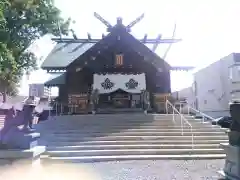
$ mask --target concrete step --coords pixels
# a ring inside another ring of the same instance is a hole
[[[93,133],[102,132],[113,133],[121,131],[122,132],[140,132],[138,133],[151,132],[153,133],[158,132],[178,132],[182,132],[182,129],[154,129],[150,128],[146,129],[109,129],[107,130],[103,129],[99,129],[95,128],[97,129],[81,129],[67,130],[61,131],[63,130],[45,130],[44,133],[48,133],[57,135],[66,134],[71,134],[88,133]],[[225,129],[215,128],[203,128],[195,129],[185,128],[184,127],[183,132],[220,132],[224,132],[225,134],[226,130]]]
[[[143,132],[127,131],[111,132],[103,131],[101,132],[87,132],[69,133],[63,133],[65,132],[59,133],[53,133],[46,135],[48,134],[43,134],[43,136],[54,137],[57,135],[58,137],[77,138],[85,137],[90,136],[95,136],[93,137],[108,135],[115,136],[125,136],[129,135],[144,136],[150,135],[169,136],[175,136],[182,135],[182,133],[181,131],[173,132],[167,132],[169,131],[161,132],[163,131],[157,132]],[[204,136],[221,135],[223,136],[227,134],[224,132],[210,131],[200,132],[192,131],[194,132],[189,131],[185,131],[184,133],[183,131],[183,135],[191,135],[193,134],[195,136]]]
[[[187,149],[103,149],[99,150],[93,149],[95,150],[65,150],[67,151],[62,150],[48,151],[45,153],[50,156],[57,156],[66,157],[73,156],[71,157],[82,156],[100,156],[119,155],[175,155],[202,154],[223,154],[224,150],[220,148],[216,148],[210,149],[212,148],[202,149],[194,149],[191,148]]]
[[[154,121],[176,121],[180,120],[182,119],[180,117],[175,117],[174,120],[172,116],[170,117],[152,116],[136,116],[128,115],[124,116],[117,116],[95,117],[87,116],[89,117],[79,117],[81,116],[76,117],[72,116],[63,117],[51,118],[47,120],[53,122],[53,121],[64,122],[70,121],[75,122],[89,123],[94,122],[117,122],[120,120],[124,121],[125,122],[129,121],[130,122],[135,122]],[[190,117],[184,117],[186,118],[182,118],[183,121],[184,119],[186,120],[193,121],[191,120],[198,121],[203,121],[203,120],[204,119],[198,119]],[[205,121],[207,121],[208,120],[204,120]],[[87,122],[86,120],[87,118]],[[43,121],[42,123],[44,123]]]
[[[43,126],[38,126],[37,124],[36,128],[42,130],[52,130],[56,129],[63,130],[71,130],[84,128],[88,128],[92,129],[96,128],[109,129],[127,129],[136,128],[140,129],[153,128],[158,128],[156,129],[162,128],[160,129],[176,128],[181,129],[182,126],[177,124],[176,125],[172,124],[166,125],[154,125],[150,124],[132,125],[127,124],[121,125],[92,125],[86,126],[74,125],[70,124],[65,126],[61,126],[57,124],[54,125],[56,126],[47,126],[49,125]],[[203,127],[201,128],[208,127],[217,127],[210,124],[203,124],[199,123],[198,124],[194,124],[192,125],[193,129],[194,127],[198,128]],[[187,125],[185,125],[182,127],[189,128],[191,127]]]
[[[169,124],[169,123],[173,124],[178,123],[180,124],[181,122],[180,120],[176,120],[174,123],[173,121],[169,119],[165,120],[148,120],[140,121],[136,120],[132,121],[119,119],[117,120],[106,120],[84,121],[60,121],[56,120],[54,121],[50,121],[46,124],[50,125],[53,125],[57,123],[59,125],[66,125],[70,123],[68,122],[71,122],[71,124],[82,125],[90,125],[113,124],[145,124],[149,123],[154,124]],[[187,122],[192,123],[203,123],[202,121],[196,120],[188,120]],[[41,123],[39,124],[45,124],[47,123],[45,122]],[[182,123],[187,123],[185,122],[187,121],[182,121]],[[210,122],[206,122],[204,123],[208,123]]]
[[[155,128],[163,127],[161,128],[176,127],[180,127],[179,130],[182,126],[185,127],[204,127],[213,126],[210,124],[205,124],[199,123],[191,124],[191,126],[186,124],[183,125],[179,124],[129,124],[125,123],[127,124],[112,124],[94,125],[86,125],[70,124],[62,126],[58,124],[55,124],[55,126],[46,125],[44,126],[38,126],[37,124],[36,128],[47,129],[71,129],[88,128],[97,128],[95,127],[102,128],[138,128],[142,128],[144,127],[149,128],[153,127],[152,128],[156,127]]]
[[[159,117],[166,118],[168,119],[173,117],[173,116],[173,114],[152,114],[136,113],[128,114],[130,113],[124,114],[125,113],[121,113],[117,114],[98,114],[94,115],[90,114],[82,115],[70,115],[55,116],[56,119],[63,120],[67,118],[74,119],[87,119],[85,118],[92,119],[99,119],[110,118],[115,117],[113,118],[122,117],[128,118],[131,117],[146,117],[144,118],[151,117]],[[194,118],[193,116],[187,115],[182,115],[186,118]],[[174,116],[176,117],[180,117],[180,115],[176,114]]]
[[[170,140],[117,140],[119,141],[113,140],[108,140],[90,141],[75,142],[63,141],[58,142],[54,141],[50,141],[49,144],[48,142],[49,146],[72,146],[91,145],[130,145],[147,144],[156,145],[160,144],[169,145],[175,144],[173,145],[191,144],[191,139],[185,140],[176,140],[172,139]],[[195,140],[194,138],[194,143],[195,145],[200,144],[214,144],[227,143],[228,141],[228,139],[223,140],[219,139],[213,140]]]
[[[88,117],[83,118],[79,117],[68,117],[70,116],[63,118],[54,118],[47,120],[50,122],[57,121],[63,123],[70,121],[72,122],[91,123],[112,122],[117,122],[120,120],[124,122],[138,122],[157,121],[179,121],[182,119],[179,117],[178,117],[174,119],[172,117],[168,117],[164,118],[156,116],[151,116],[153,117],[149,118],[145,116],[139,116],[125,115],[127,116],[123,116],[101,117],[92,117],[94,118]],[[196,121],[203,121],[202,119],[186,118],[181,118],[183,119],[181,120]],[[43,123],[45,122],[40,122]],[[87,118],[87,122],[86,120]],[[69,120],[66,120],[67,119]]]
[[[71,124],[69,121],[69,124],[63,125],[55,123],[56,124],[51,125],[45,124],[47,125],[38,125],[35,127],[42,127],[50,129],[53,128],[78,128],[85,127],[83,128],[94,127],[155,127],[170,127],[168,126],[177,127],[175,126],[182,127],[190,127],[190,125],[191,125],[193,127],[202,127],[213,126],[209,123],[203,123],[199,122],[193,123],[192,124],[188,125],[189,124],[175,124],[171,123],[165,124],[147,123],[145,123],[139,124],[141,123],[131,124],[127,123],[123,124],[103,124],[98,124],[100,125],[94,124],[87,125],[77,124]]]
[[[112,129],[104,130],[100,129],[86,130],[85,129],[81,130],[80,129],[78,130],[69,130],[63,131],[59,130],[47,131],[43,131],[44,134],[50,134],[61,135],[68,134],[70,135],[75,134],[79,134],[86,133],[84,134],[99,133],[159,133],[163,132],[172,133],[181,133],[182,131],[181,129],[141,129],[143,130],[135,129],[115,129],[117,130]],[[226,134],[226,130],[218,129],[183,129],[183,134],[184,133],[191,133],[189,132],[198,133],[202,133],[200,132],[207,133],[207,132],[214,133],[214,132]]]
[[[65,131],[70,133],[81,132],[88,131],[86,132],[100,131],[100,132],[104,131],[109,132],[128,131],[132,131],[136,130],[144,132],[145,131],[151,131],[151,129],[155,128],[157,129],[152,132],[155,132],[160,131],[158,132],[165,131],[180,131],[182,128],[178,126],[176,127],[170,126],[172,127],[160,127],[153,126],[149,127],[109,127],[93,127],[85,128],[81,127],[77,128],[78,127],[72,128],[65,128],[67,129],[62,128],[48,129],[40,128],[36,127],[36,130],[43,133],[63,132]],[[221,131],[225,132],[226,130],[224,129],[212,127],[204,127],[200,126],[202,127],[192,127],[193,131],[195,128],[195,130],[204,131],[203,129],[205,129],[207,131]],[[183,130],[187,131],[191,131],[191,128],[189,127],[183,127]],[[132,129],[134,130],[131,130]]]
[[[60,116],[51,118],[48,120],[55,120],[62,121],[66,121],[66,119],[68,119],[72,121],[77,121],[81,120],[83,121],[87,119],[89,120],[87,121],[110,120],[120,119],[133,121],[134,120],[164,120],[168,119],[172,120],[179,119],[182,117],[178,115],[174,119],[172,115],[168,116],[150,115],[135,115],[131,114],[123,115],[124,114],[120,115],[120,114],[118,115],[110,115],[102,116],[98,115],[94,116],[89,115],[85,116],[79,115],[81,116],[76,116],[72,115],[68,116],[69,115],[64,116]],[[181,119],[183,119],[198,120],[203,120],[201,117],[201,119],[190,116],[183,116],[184,118]]]
[[[52,163],[50,164],[56,163],[60,163],[64,162],[68,163],[81,163],[86,162],[84,163],[90,162],[94,162],[113,161],[134,160],[163,160],[167,159],[172,160],[182,160],[209,159],[223,159],[227,156],[226,155],[221,153],[219,154],[198,154],[178,155],[131,155],[122,155],[116,156],[112,155],[108,156],[86,156],[66,157],[47,157],[49,156],[42,157],[43,161],[43,163]]]
[[[119,144],[111,145],[107,144],[103,145],[101,144],[97,144],[99,145],[81,145],[63,146],[48,146],[47,149],[48,151],[52,151],[56,150],[58,151],[81,150],[93,150],[110,149],[108,150],[115,149],[157,149],[155,148],[160,149],[190,149],[193,147],[196,149],[208,149],[208,148],[212,149],[216,148],[217,149],[219,148],[219,144]]]
[[[62,141],[77,142],[82,141],[101,140],[173,140],[171,139],[178,140],[187,140],[192,139],[192,136],[190,135],[186,135],[180,136],[182,135],[174,136],[170,136],[158,135],[160,136],[154,135],[144,135],[146,136],[138,135],[113,135],[94,137],[87,136],[85,137],[72,137],[64,136],[62,137],[49,135],[47,136],[43,136],[42,134],[43,137],[48,139],[48,141],[58,141],[56,142]],[[214,140],[218,139],[219,140],[223,140],[228,139],[228,137],[224,135],[220,135],[204,136],[198,135],[200,136],[193,136],[194,140]]]

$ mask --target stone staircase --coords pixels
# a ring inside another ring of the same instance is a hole
[[[36,126],[37,131],[41,133],[41,138],[40,143],[47,146],[47,152],[44,156],[45,160],[58,161],[58,160],[84,162],[115,160],[146,159],[202,159],[206,158],[211,159],[222,158],[226,157],[223,151],[219,146],[220,143],[228,142],[225,130],[216,126],[212,126],[209,122],[204,123],[190,116],[185,116],[192,128],[183,121],[183,135],[181,128],[181,120],[180,115],[175,115],[175,122],[172,121],[172,115],[158,115],[137,113],[139,114],[134,114],[82,115],[60,116],[50,120],[42,122]]]
[[[0,128],[2,128],[4,124],[5,116],[6,115],[0,115]]]

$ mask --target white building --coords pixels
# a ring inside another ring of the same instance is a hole
[[[194,88],[192,87],[187,87],[189,88],[185,88],[179,91],[173,92],[172,95],[176,100],[181,101],[185,101],[192,107],[196,108],[196,98],[194,92]]]
[[[204,113],[213,117],[217,117],[227,115],[229,115],[229,102],[233,99],[240,99],[240,53],[233,53],[229,55],[212,64],[207,67],[200,70],[194,74],[194,81],[193,86],[182,90],[178,92],[179,97],[185,97],[190,105],[194,107],[192,101],[196,101],[194,102],[195,108],[199,110]]]
[[[34,96],[42,98],[43,97],[48,97],[50,94],[50,88],[49,88],[45,86],[43,85],[45,84],[29,84],[29,96]]]

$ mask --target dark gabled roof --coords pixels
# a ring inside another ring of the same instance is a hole
[[[167,62],[162,59],[145,45],[130,34],[123,28],[120,27],[115,29],[104,38],[99,41],[96,43],[82,43],[74,42],[58,42],[58,43],[47,57],[43,63],[41,67],[43,68],[41,69],[64,69],[71,64],[75,64],[75,60],[80,59],[79,57],[90,50],[90,49],[94,51],[103,48],[102,44],[109,44],[111,41],[111,39],[116,38],[117,35],[121,35],[121,40],[123,40],[126,45],[134,51],[146,57],[146,61],[150,61],[148,62],[151,63],[157,67],[155,68],[161,68],[165,67],[170,71],[171,67]]]
[[[106,44],[110,45],[111,39],[115,38],[118,34],[121,35],[121,40],[123,40],[127,46],[133,50],[134,51],[141,54],[143,56],[147,56],[146,61],[150,61],[148,62],[151,63],[157,67],[155,68],[163,68],[163,66],[169,70],[171,69],[171,66],[165,61],[161,58],[155,53],[151,50],[144,44],[138,40],[133,36],[127,32],[123,30],[118,31],[118,30],[112,32],[95,44],[90,48],[88,48],[92,50],[91,52],[97,51],[101,49],[98,47],[103,48],[102,44]],[[79,57],[78,60],[74,61],[73,61],[68,65],[70,66],[74,65],[74,63],[81,59]]]
[[[52,74],[51,79],[44,83],[45,86],[56,86],[65,84],[66,78],[66,73],[54,73],[56,74]]]
[[[69,64],[75,60],[80,56],[94,45],[94,43],[79,43],[63,42],[59,42],[50,53],[45,60],[41,66],[42,69],[65,69]]]
[[[131,47],[134,51],[139,52],[142,56],[146,56],[147,57],[147,61],[151,61],[148,63],[151,63],[157,67],[155,68],[162,68],[163,66],[164,65],[169,71],[171,68],[170,64],[169,64],[154,52],[150,49],[144,44],[138,40],[132,35],[126,32],[126,33],[122,34],[125,35],[122,37],[129,47]]]

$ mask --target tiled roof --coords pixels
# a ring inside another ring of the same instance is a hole
[[[59,42],[61,43],[57,43],[57,44],[47,57],[43,63],[41,67],[44,69],[51,68],[64,68],[66,67],[72,62],[89,49],[95,44],[93,43],[79,43]]]
[[[43,84],[46,86],[54,86],[58,85],[65,84],[66,73],[55,73],[57,74],[52,74],[50,80],[49,80]]]

